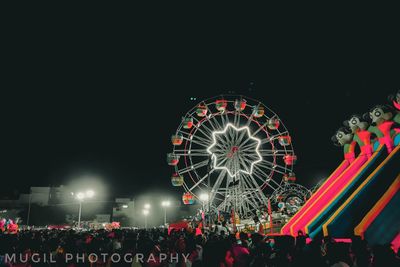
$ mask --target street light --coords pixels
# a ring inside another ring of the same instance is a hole
[[[161,205],[164,209],[164,225],[166,225],[167,215],[167,207],[171,206],[170,205],[170,201],[162,201]]]
[[[92,190],[87,190],[86,192],[86,196],[90,198],[94,196],[94,191]]]
[[[149,210],[147,209],[143,209],[143,212],[142,210],[145,220],[145,229],[147,229],[147,217],[149,214]]]
[[[78,194],[77,192],[76,198],[79,200],[83,200],[85,198],[85,194],[83,192],[79,192]]]
[[[85,198],[92,198],[94,195],[95,194],[93,190],[88,190],[84,193],[82,192],[78,192],[76,195],[76,199],[78,200],[79,204],[78,224],[78,226],[79,230],[81,227],[81,219],[82,207],[82,203]],[[71,195],[74,195],[72,191]]]
[[[201,193],[199,197],[200,199],[200,200],[204,202],[208,201],[209,197],[208,194],[204,193],[202,193],[202,195]]]
[[[151,208],[149,207],[151,207],[149,203],[147,203],[144,205],[144,209],[148,209],[147,210]]]

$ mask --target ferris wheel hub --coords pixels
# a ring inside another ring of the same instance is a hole
[[[207,148],[207,152],[211,155],[213,162],[213,168],[216,169],[226,170],[230,177],[234,177],[241,173],[252,175],[254,165],[262,161],[263,159],[259,151],[261,140],[252,136],[249,127],[245,126],[238,128],[231,123],[228,123],[223,131],[215,131],[212,133],[213,143]]]

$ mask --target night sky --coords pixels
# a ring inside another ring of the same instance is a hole
[[[337,21],[335,17],[273,19],[265,14],[255,15],[248,20],[231,18],[208,20],[201,16],[185,17],[184,21],[154,14],[150,19],[136,18],[129,22],[123,19],[98,21],[80,17],[79,22],[62,19],[16,22],[6,34],[3,64],[1,100],[1,192],[3,196],[27,191],[29,187],[67,184],[75,178],[86,175],[98,176],[109,189],[111,196],[133,196],[144,192],[157,191],[181,194],[181,190],[170,186],[171,169],[166,163],[166,155],[172,148],[169,137],[175,130],[185,112],[198,102],[190,101],[190,97],[206,98],[231,91],[260,100],[278,114],[290,132],[298,159],[295,169],[299,183],[310,186],[329,174],[342,160],[342,151],[331,143],[330,138],[343,120],[355,113],[364,113],[375,104],[385,104],[387,96],[400,88],[399,40],[391,28],[390,16],[378,24],[370,17]]]

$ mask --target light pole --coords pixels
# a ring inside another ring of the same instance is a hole
[[[79,203],[78,223],[78,229],[82,228],[81,227],[81,219],[82,207],[82,203],[85,198],[92,198],[94,195],[94,191],[92,190],[88,190],[84,193],[82,192],[78,192],[76,195],[76,197]]]
[[[207,193],[203,193],[201,194],[200,194],[199,198],[202,202],[202,210],[203,214],[202,214],[203,230],[205,226],[205,201],[206,203],[209,199],[209,195]]]
[[[151,207],[152,206],[148,203],[144,204],[143,214],[145,218],[145,229],[147,229],[147,217],[149,214],[149,210]]]
[[[143,213],[145,220],[145,229],[147,229],[147,217],[149,213],[149,210],[147,209],[143,209]]]
[[[31,206],[32,194],[32,190],[30,187],[29,202],[28,207],[27,222],[27,226],[29,227],[30,220]]]
[[[162,203],[161,204],[164,209],[164,227],[167,223],[167,207],[171,206],[170,205],[170,201],[162,201]]]

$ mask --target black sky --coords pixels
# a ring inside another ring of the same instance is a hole
[[[233,91],[262,101],[279,115],[292,135],[294,147],[299,159],[295,169],[300,183],[311,185],[334,169],[340,161],[342,152],[331,144],[330,137],[346,117],[354,113],[363,113],[375,104],[386,103],[386,97],[400,87],[399,41],[395,27],[397,18],[380,14],[383,18],[365,14],[347,13],[344,18],[331,13],[314,16],[269,16],[272,14],[254,14],[243,11],[247,16],[214,14],[211,20],[202,15],[185,15],[180,19],[171,15],[150,14],[140,17],[114,14],[113,19],[103,14],[80,14],[76,17],[54,14],[48,20],[43,17],[5,23],[6,31],[3,35],[4,40],[1,103],[1,192],[24,191],[31,185],[41,186],[67,184],[72,178],[85,174],[99,175],[110,188],[111,193],[117,195],[133,195],[143,191],[160,190],[179,192],[170,186],[171,169],[165,163],[165,155],[171,149],[170,138],[185,112],[195,104],[189,97],[206,98]]]

